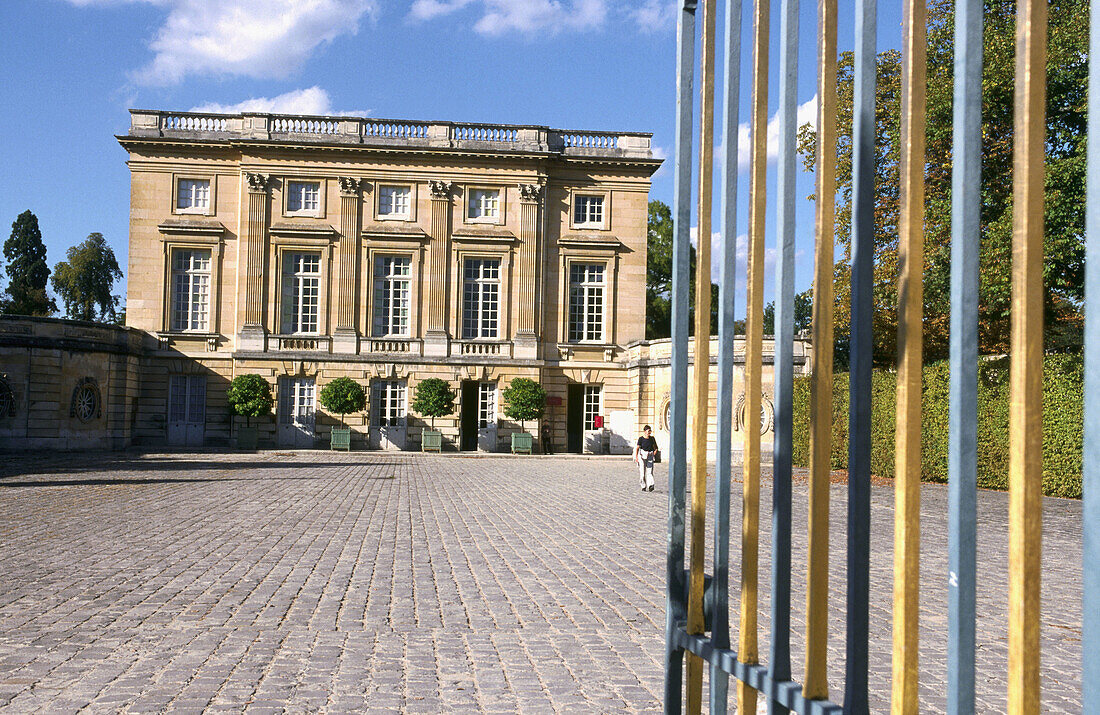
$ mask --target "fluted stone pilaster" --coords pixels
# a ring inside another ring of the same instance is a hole
[[[263,325],[264,305],[264,282],[269,198],[268,189],[269,177],[263,174],[247,173],[243,176],[247,183],[247,217],[244,240],[244,321],[239,338],[239,350],[265,350],[265,330]]]
[[[453,185],[450,181],[434,180],[429,182],[431,197],[430,252],[430,280],[437,281],[442,285],[448,285],[448,271],[451,246],[451,222]],[[427,356],[446,356],[449,352],[449,335],[447,329],[447,290],[433,291],[433,298],[428,307],[428,320],[423,353]]]
[[[340,177],[340,237],[338,250],[339,262],[339,271],[337,287],[337,314],[336,327],[333,338],[333,352],[356,354],[358,346],[359,264],[361,209],[360,193],[363,182],[358,178]]]
[[[537,184],[519,184],[520,204],[519,245],[516,276],[516,287],[518,298],[517,329],[514,341],[515,358],[536,359],[538,351],[538,334],[536,329],[538,305],[537,297],[538,271],[539,215],[542,187]]]

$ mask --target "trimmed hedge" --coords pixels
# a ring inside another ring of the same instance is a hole
[[[1046,495],[1072,498],[1081,498],[1083,394],[1083,365],[1080,355],[1049,355],[1044,358],[1044,381],[1043,490]],[[1007,357],[983,361],[979,367],[978,398],[978,483],[981,488],[1008,489],[1009,425],[1009,362]],[[946,482],[948,475],[948,432],[949,364],[945,361],[924,366],[922,383],[922,477],[925,481]],[[880,477],[894,478],[894,464],[896,374],[888,371],[875,371],[872,376],[872,472]],[[848,428],[848,373],[835,373],[833,390],[832,468],[847,468]],[[808,465],[809,405],[809,377],[802,377],[795,380],[793,463],[802,466]]]

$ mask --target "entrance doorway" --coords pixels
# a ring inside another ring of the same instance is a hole
[[[461,434],[460,445],[461,451],[497,451],[496,382],[462,381],[460,427]]]
[[[278,429],[278,444],[283,447],[313,448],[315,432],[315,380],[311,378],[298,378],[282,377],[279,382]]]
[[[566,421],[567,431],[567,451],[573,453],[582,453],[584,441],[584,384],[569,383],[567,393],[567,417]]]
[[[171,375],[169,381],[169,404],[167,426],[167,441],[170,446],[202,447],[204,439],[206,387],[206,377],[198,375]]]

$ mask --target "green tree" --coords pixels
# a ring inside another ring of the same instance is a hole
[[[11,236],[4,242],[3,253],[7,261],[6,271],[9,279],[5,300],[0,308],[0,312],[19,315],[48,316],[57,311],[55,301],[46,291],[50,271],[46,262],[46,251],[36,215],[28,209],[20,214],[12,225]]]
[[[434,431],[434,418],[451,415],[454,411],[455,392],[446,381],[439,378],[426,378],[417,384],[414,400],[411,406],[412,410],[424,416],[430,417],[432,421],[432,428]]]
[[[650,340],[671,337],[672,264],[673,260],[673,221],[669,206],[658,200],[651,200],[648,206],[647,239],[646,329],[646,339]],[[689,326],[689,331],[694,332],[694,306],[696,250],[693,245],[690,249]],[[719,308],[718,285],[712,283],[711,294],[711,334],[717,334]]]
[[[56,263],[51,281],[52,286],[65,305],[66,316],[73,319],[91,321],[116,322],[119,297],[112,293],[114,283],[123,276],[112,249],[107,244],[101,233],[93,232],[83,242],[67,250],[67,261]]]
[[[340,415],[341,428],[345,426],[344,415],[350,413],[362,411],[366,405],[366,396],[361,384],[348,377],[339,377],[326,384],[319,394],[319,401],[325,408]]]
[[[537,381],[527,378],[517,377],[512,380],[508,388],[502,391],[502,396],[505,402],[504,415],[512,419],[519,420],[521,424],[521,429],[525,429],[524,421],[540,419],[545,411],[546,393],[544,389]]]
[[[270,383],[259,374],[243,374],[235,377],[231,382],[226,394],[227,402],[232,414],[246,416],[246,425],[250,425],[250,419],[269,414],[273,406],[273,400]]]
[[[795,334],[810,330],[812,319],[812,289],[808,289],[794,296],[794,330]],[[775,335],[775,301],[769,303],[764,307],[763,316],[763,334]]]

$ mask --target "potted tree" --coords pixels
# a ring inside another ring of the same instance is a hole
[[[546,393],[544,389],[537,381],[527,378],[515,378],[502,393],[505,404],[504,414],[508,417],[520,421],[522,432],[511,434],[511,448],[513,454],[522,452],[531,455],[533,438],[531,434],[526,431],[524,423],[528,420],[536,420],[541,418],[544,412],[546,401]]]
[[[432,451],[441,452],[442,444],[442,433],[434,430],[434,418],[452,415],[454,411],[455,392],[446,381],[439,378],[428,378],[420,381],[417,385],[413,402],[411,406],[414,411],[420,414],[431,418],[431,429],[424,429],[422,433],[422,451]]]
[[[239,449],[253,450],[257,448],[258,436],[258,428],[250,425],[251,418],[269,414],[273,406],[273,399],[269,382],[258,374],[243,374],[235,377],[231,382],[226,394],[227,401],[232,414],[246,417],[246,426],[237,428],[237,445]]]
[[[330,432],[330,449],[343,449],[350,452],[351,429],[345,426],[344,414],[362,411],[366,405],[366,395],[360,384],[348,377],[341,377],[333,380],[324,386],[321,391],[319,397],[320,404],[330,411],[340,414],[340,427],[333,427]]]

